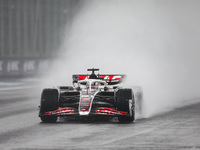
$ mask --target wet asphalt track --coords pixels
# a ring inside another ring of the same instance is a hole
[[[79,121],[81,120],[73,121],[61,120],[57,123],[51,124],[47,124],[41,123],[38,114],[37,107],[39,103],[40,91],[33,88],[23,88],[21,89],[8,89],[0,90],[0,149],[29,150],[53,150],[76,149],[109,149],[113,150],[120,149],[139,149],[144,150],[149,149],[164,150],[173,149],[171,150],[184,149],[200,149],[200,103],[180,108],[165,114],[146,119],[135,120],[136,122],[128,124],[119,124],[116,119],[109,121]]]

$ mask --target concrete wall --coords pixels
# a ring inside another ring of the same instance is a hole
[[[53,57],[57,52],[62,41],[64,34],[63,30],[65,30],[67,24],[69,27],[74,15],[76,14],[76,10],[80,3],[79,0],[0,0],[0,56],[2,57],[6,56],[7,57]]]
[[[30,76],[38,74],[44,72],[46,68],[47,70],[49,65],[50,59],[56,57],[63,41],[66,28],[70,29],[71,24],[75,15],[80,7],[82,2],[79,0],[0,0],[0,77],[6,76]]]

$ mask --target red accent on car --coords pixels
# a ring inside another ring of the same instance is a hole
[[[52,111],[50,111],[46,112],[46,115],[52,115],[56,114],[57,115],[61,115],[74,114],[74,108],[70,107],[63,107],[56,110]]]
[[[111,108],[105,107],[101,107],[97,109],[96,110],[95,114],[104,115],[123,115],[127,114],[127,112],[121,111],[116,110]]]
[[[104,78],[101,80],[103,80],[109,83],[112,82],[121,82],[123,77],[125,76],[123,75],[117,74],[113,75],[115,74],[111,75],[99,75],[99,78]],[[89,76],[88,75],[74,75],[74,78],[76,76],[76,78],[73,79],[75,80],[83,80],[87,78],[89,78]]]
[[[83,80],[87,78],[87,75],[78,75],[78,78],[79,80]]]

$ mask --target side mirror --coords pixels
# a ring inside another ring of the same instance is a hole
[[[113,89],[117,89],[119,87],[117,86],[113,86]]]
[[[77,87],[76,90],[79,91],[82,89],[79,87]]]
[[[78,86],[78,85],[77,81],[73,81],[73,85],[76,89]]]
[[[108,87],[104,87],[104,91],[108,91]]]

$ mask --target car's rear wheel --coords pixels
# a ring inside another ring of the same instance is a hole
[[[135,120],[135,111],[133,94],[132,89],[119,89],[117,93],[117,110],[119,111],[123,111],[128,113],[130,115],[123,116],[123,115],[118,117],[119,122],[131,122]]]
[[[59,103],[58,100],[58,93],[57,89],[44,89],[41,96],[40,112],[40,115],[42,122],[56,122],[57,120],[57,116],[46,116],[45,113],[49,111],[57,110],[58,108]]]

